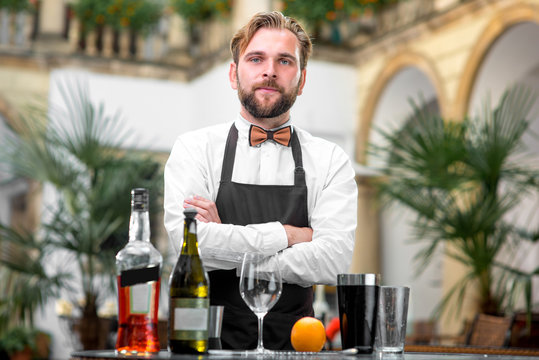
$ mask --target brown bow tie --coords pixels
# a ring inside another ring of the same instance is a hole
[[[267,140],[272,140],[284,146],[289,146],[291,135],[291,126],[288,126],[275,131],[265,130],[260,127],[255,125],[251,125],[249,133],[250,145],[255,146],[264,142]]]

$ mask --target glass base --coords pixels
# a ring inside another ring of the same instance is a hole
[[[332,356],[342,359],[344,354],[353,356],[358,354],[357,349],[348,349],[340,351],[331,351],[311,352],[300,352],[288,350],[274,350],[264,349],[262,353],[255,349],[251,350],[214,350],[210,349],[208,352],[210,355],[223,356],[238,358],[256,358],[269,356],[272,359],[280,357],[297,357],[302,358],[314,356],[323,356],[324,358]]]
[[[404,350],[404,348],[400,346],[384,346],[383,347],[379,347],[375,350],[378,352],[389,353],[402,353]]]
[[[403,360],[404,358],[404,348],[399,346],[385,346],[383,347],[377,347],[376,350],[376,356],[377,360]]]
[[[238,357],[247,357],[256,356],[263,355],[261,356],[268,355],[273,355],[278,351],[266,349],[259,350],[255,349],[245,350],[225,350],[215,349],[211,349],[207,351],[211,355],[222,355]]]

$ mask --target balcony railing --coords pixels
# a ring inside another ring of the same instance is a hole
[[[35,20],[35,16],[26,12],[12,13],[5,9],[0,9],[0,47],[2,48],[11,47],[23,49],[29,47],[31,38],[35,35],[34,30]]]
[[[183,20],[175,13],[164,14],[158,22],[150,31],[139,33],[127,29],[119,31],[105,25],[86,32],[67,5],[61,31],[54,34],[40,32],[40,9],[30,12],[11,13],[6,10],[0,10],[0,53],[17,54],[23,52],[27,54],[38,53],[56,57],[84,59],[116,59],[129,62],[139,62],[178,67],[192,73],[202,71],[205,63],[210,63],[217,58],[228,57],[228,45],[232,32],[230,23],[220,20],[209,21],[188,28]]]
[[[435,15],[466,1],[460,0],[400,0],[378,9],[376,13],[363,15],[355,20],[343,21],[338,24],[326,24],[321,28],[317,39],[319,43],[350,50],[366,44],[372,40],[383,36],[389,33],[402,30],[414,24],[427,19]]]
[[[186,30],[181,20],[172,16],[161,17],[158,24],[152,30],[145,34],[138,33],[127,30],[119,31],[107,26],[101,27],[89,32],[85,33],[76,19],[72,20],[68,38],[72,51],[82,55],[99,57],[143,60],[176,65],[187,66],[191,65],[195,59],[210,57],[217,53],[227,46],[230,36],[230,24],[217,21],[200,24],[193,31],[197,31],[197,34],[192,34]]]
[[[0,54],[13,52],[46,53],[51,56],[82,59],[117,59],[123,61],[158,65],[174,66],[185,71],[187,77],[192,77],[202,72],[217,60],[222,60],[228,57],[228,43],[233,31],[230,22],[215,20],[189,28],[176,13],[165,13],[151,31],[144,33],[135,33],[128,30],[117,31],[106,25],[85,32],[67,4],[63,10],[63,25],[61,30],[54,34],[40,32],[44,25],[40,23],[51,19],[40,19],[40,6],[33,12],[26,12],[15,14],[0,9]],[[315,48],[315,56],[338,62],[353,62],[350,52],[366,45],[373,40],[395,31],[399,31],[431,17],[463,2],[469,2],[473,0],[404,0],[390,4],[373,14],[360,17],[353,21],[343,21],[337,24],[326,24],[314,34]],[[49,4],[44,0],[40,0],[37,4]]]

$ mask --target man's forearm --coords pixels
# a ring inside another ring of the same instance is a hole
[[[297,227],[290,225],[283,225],[287,236],[288,242],[289,247],[295,244],[304,242],[308,242],[312,241],[312,237],[313,231],[310,227]]]

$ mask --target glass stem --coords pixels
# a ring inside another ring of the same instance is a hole
[[[264,351],[263,342],[263,320],[266,314],[267,313],[257,313],[258,323],[258,342],[257,349],[256,347],[257,352],[261,353]]]

